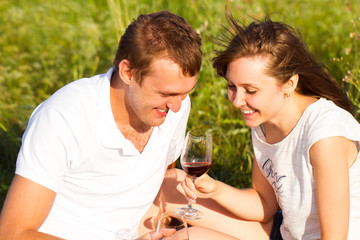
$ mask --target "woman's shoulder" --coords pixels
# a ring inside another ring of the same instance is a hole
[[[309,106],[306,110],[304,114],[307,121],[312,121],[320,123],[324,122],[333,121],[338,121],[342,119],[345,120],[356,121],[354,117],[347,111],[338,106],[331,101],[324,98],[320,98],[320,99]]]
[[[332,101],[321,98],[316,102],[309,106],[305,114],[304,118],[303,129],[305,134],[310,140],[312,142],[318,139],[333,136],[343,136],[347,138],[354,140],[360,138],[360,126],[356,119],[347,111],[335,105]]]

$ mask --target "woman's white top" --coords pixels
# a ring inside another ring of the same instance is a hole
[[[314,182],[313,169],[309,157],[309,149],[316,142],[321,139],[334,136],[342,136],[355,142],[359,151],[360,148],[360,125],[351,114],[336,105],[331,101],[321,98],[306,109],[299,120],[297,124],[287,137],[280,142],[273,144],[266,143],[264,134],[260,126],[252,129],[252,137],[255,156],[259,167],[263,174],[272,186],[274,190],[284,218],[281,228],[281,232],[283,239],[320,239],[320,228],[317,209],[315,181]],[[360,239],[360,162],[358,153],[357,159],[349,169],[350,185],[350,222],[348,239]]]

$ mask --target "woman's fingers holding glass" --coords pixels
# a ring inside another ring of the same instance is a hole
[[[189,200],[189,199],[193,202],[195,202],[196,198],[197,198],[195,186],[191,179],[189,178],[185,178],[185,180],[181,183],[177,185],[177,190],[181,193]]]
[[[199,197],[204,198],[208,198],[212,196],[212,195],[216,190],[217,185],[216,184],[216,180],[212,179],[209,175],[205,174],[204,175],[194,181],[194,185],[196,190],[196,195]]]

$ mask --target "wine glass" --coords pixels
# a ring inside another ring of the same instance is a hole
[[[195,131],[189,131],[186,136],[183,148],[182,149],[180,161],[182,168],[191,178],[193,182],[198,176],[199,177],[208,171],[212,163],[212,137],[211,133],[197,130]],[[175,211],[183,212],[185,216],[189,219],[194,220],[199,219],[203,216],[202,212],[192,207],[192,203],[189,199],[187,207],[180,208]]]
[[[175,229],[176,231],[173,235],[166,237],[160,239],[173,240],[189,240],[188,228],[185,216],[181,213],[173,212],[166,212],[160,216],[160,218],[158,222],[157,230],[157,235],[159,236],[161,230],[165,228],[168,229]]]

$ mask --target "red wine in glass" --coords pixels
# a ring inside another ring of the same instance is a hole
[[[172,236],[166,237],[166,239],[179,240],[189,240],[188,225],[187,227],[186,218],[182,213],[169,212],[165,212],[165,213],[161,215],[158,224],[156,231],[157,231],[157,235],[159,236],[160,231],[165,228],[168,229],[175,229],[176,233]]]
[[[212,163],[212,136],[209,132],[195,131],[189,131],[186,136],[183,148],[181,154],[180,162],[183,169],[191,177],[193,181],[208,171]],[[192,207],[192,203],[190,200],[187,207],[180,208],[175,211],[181,212],[185,215],[187,219],[200,219],[204,213]]]
[[[185,163],[182,165],[183,170],[189,174],[190,176],[194,178],[199,177],[208,171],[211,165],[211,162],[200,162],[201,161],[197,162]]]

